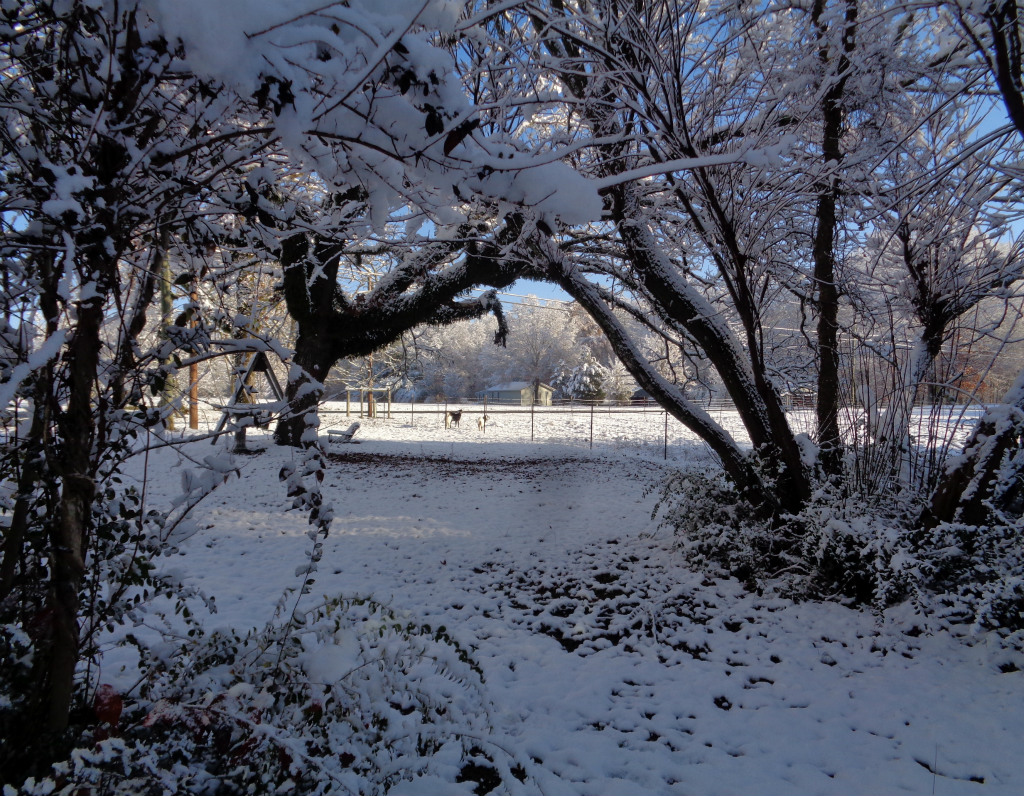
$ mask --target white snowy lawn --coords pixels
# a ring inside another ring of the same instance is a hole
[[[353,445],[324,444],[332,455],[322,489],[337,511],[314,588],[324,594],[370,595],[435,626],[441,624],[472,652],[483,669],[495,743],[523,763],[529,777],[504,783],[515,794],[1024,794],[1024,674],[1021,656],[1001,649],[993,636],[924,634],[909,606],[879,616],[830,604],[800,604],[744,592],[740,584],[692,573],[650,516],[664,468],[685,458],[712,464],[700,447],[673,428],[666,464],[662,413],[617,418],[599,426],[591,452],[587,412],[535,422],[531,444],[528,414],[498,416],[482,433],[468,410],[459,429],[444,429],[437,412],[363,421]],[[263,625],[309,547],[305,517],[283,510],[289,503],[276,475],[293,452],[275,448],[263,434],[250,432],[250,442],[266,451],[237,459],[240,470],[195,512],[198,529],[172,562],[218,602],[208,627]],[[179,469],[193,466],[179,452],[167,449],[150,454],[149,502],[155,506],[180,491]],[[471,794],[473,785],[429,779],[403,784],[397,793]],[[135,679],[123,651],[112,649],[106,660],[105,681],[127,683]],[[200,441],[183,449],[198,459],[224,447]],[[324,426],[346,427],[354,418],[327,414]]]

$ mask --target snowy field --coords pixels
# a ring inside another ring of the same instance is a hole
[[[692,573],[650,516],[656,499],[651,490],[675,461],[712,461],[696,441],[672,427],[666,463],[663,413],[595,416],[594,447],[590,449],[590,410],[533,416],[522,414],[493,416],[485,431],[478,429],[476,407],[467,407],[459,429],[445,429],[436,410],[363,420],[354,445],[324,444],[331,456],[322,490],[337,512],[314,587],[321,594],[371,595],[419,621],[444,626],[480,662],[493,742],[523,766],[525,781],[508,777],[499,790],[524,794],[1024,794],[1024,659],[999,647],[995,637],[922,633],[923,622],[906,606],[881,616],[828,604],[799,604],[744,592],[739,584]],[[171,562],[217,601],[218,610],[207,626],[244,628],[265,623],[309,547],[305,517],[283,509],[290,504],[276,475],[294,452],[273,447],[263,432],[249,432],[249,443],[266,451],[236,459],[240,471],[196,509],[196,530]],[[147,501],[156,506],[180,490],[180,471],[218,449],[204,441],[151,453]],[[469,794],[475,785],[452,778],[404,782],[393,793]],[[123,649],[108,651],[102,680],[124,686],[136,680]],[[343,404],[325,416],[322,430],[348,427]]]

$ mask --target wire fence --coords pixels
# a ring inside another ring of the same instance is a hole
[[[431,443],[556,444],[578,448],[628,451],[670,460],[713,459],[704,441],[655,403],[562,402],[551,405],[523,405],[511,402],[475,401],[415,403],[379,400],[375,402],[335,400],[320,405],[321,433],[327,442],[335,439],[356,420],[365,426],[355,439],[359,442],[368,437],[396,441],[418,440]],[[984,409],[979,405],[923,405],[914,408],[909,429],[917,457],[929,459],[921,469],[934,472],[950,451],[958,450]],[[701,408],[741,446],[751,444],[739,414],[730,401],[705,402]],[[845,441],[855,450],[869,450],[873,439],[863,411],[850,409],[839,419]],[[792,431],[814,438],[816,422],[815,409],[792,406],[787,413]],[[223,412],[211,405],[201,415],[209,433]],[[250,427],[251,442],[270,435],[271,428]],[[458,413],[458,422],[452,422],[452,413]]]
[[[402,438],[404,428],[415,429],[416,437],[426,433],[437,441],[475,441],[529,443],[554,443],[577,447],[627,449],[658,455],[665,459],[693,455],[695,448],[706,450],[704,442],[657,404],[617,404],[576,402],[551,405],[463,401],[427,403],[376,403],[371,411],[366,404],[327,403],[321,407],[322,431],[343,427],[356,420],[383,428],[390,427],[389,436]],[[981,412],[981,406],[923,406],[915,409],[910,432],[916,444],[942,458],[951,444],[961,443]],[[741,445],[749,444],[749,438],[734,405],[726,400],[704,403],[703,410]],[[841,419],[844,436],[853,447],[864,447],[870,436],[863,413],[848,412]],[[787,413],[792,430],[813,437],[816,421],[814,408],[792,407]]]
[[[548,405],[465,401],[448,403],[377,403],[372,410],[366,405],[327,403],[321,408],[322,430],[341,428],[355,420],[377,424],[416,428],[417,434],[434,429],[441,439],[512,442],[553,443],[593,449],[597,447],[643,451],[649,454],[660,453],[665,460],[685,449],[692,453],[693,446],[705,447],[697,437],[657,404],[605,404],[576,402]],[[711,409],[723,423],[742,435],[742,427],[731,403],[723,402]]]

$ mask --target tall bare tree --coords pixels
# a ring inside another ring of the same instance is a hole
[[[957,322],[985,297],[1000,296],[1020,276],[1019,257],[999,244],[1002,228],[996,214],[1014,200],[999,172],[1000,149],[963,122],[981,106],[979,69],[959,49],[936,51],[931,34],[944,23],[938,12],[911,12],[897,4],[834,1],[774,10],[714,3],[688,9],[672,3],[625,4],[609,0],[580,6],[552,2],[505,14],[493,33],[506,63],[541,64],[521,78],[504,69],[492,86],[496,96],[518,78],[539,87],[532,123],[563,126],[575,166],[598,184],[606,201],[605,223],[585,229],[566,228],[546,241],[539,222],[539,272],[558,282],[590,312],[636,380],[713,449],[742,491],[769,516],[799,513],[823,476],[841,491],[852,488],[841,416],[855,413],[852,382],[840,354],[840,336],[881,351],[866,329],[919,325],[926,339],[924,359],[888,356],[896,390],[887,396],[886,422],[897,427],[858,444],[905,452],[907,408]],[[749,453],[658,371],[621,318],[626,315],[713,369],[740,414],[753,448]],[[771,319],[794,298],[805,311],[799,326],[817,373],[816,446],[802,439],[784,411]],[[869,235],[884,239],[887,262],[898,261],[902,274],[890,270],[882,304],[871,302],[872,282],[859,267]],[[906,494],[905,458],[890,453],[884,480],[888,489]],[[900,175],[895,162],[915,165]]]

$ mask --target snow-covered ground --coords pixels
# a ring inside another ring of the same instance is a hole
[[[691,571],[651,515],[659,480],[674,461],[711,461],[699,444],[672,427],[666,465],[663,413],[595,417],[594,449],[590,449],[590,410],[534,417],[531,443],[529,414],[498,415],[481,431],[469,406],[458,429],[445,429],[437,411],[362,420],[354,445],[332,444],[323,491],[336,513],[314,589],[325,594],[372,595],[395,609],[447,629],[482,666],[494,743],[522,764],[528,777],[503,784],[514,792],[556,794],[1024,794],[1024,671],[1024,659],[999,647],[994,637],[924,633],[909,607],[881,616],[828,604],[795,604]],[[276,475],[295,452],[275,448],[262,432],[249,432],[250,443],[266,451],[237,459],[240,471],[196,509],[197,530],[171,562],[218,602],[208,627],[263,625],[283,590],[296,584],[295,570],[309,547],[306,518],[292,510]],[[177,450],[151,452],[147,501],[155,506],[180,490],[178,470],[193,466]],[[396,793],[472,793],[472,784],[431,780],[402,784]],[[103,680],[124,685],[134,680],[124,650],[109,651]],[[348,427],[342,404],[339,415],[325,414],[323,430]],[[215,450],[207,441],[185,448],[199,459]]]

